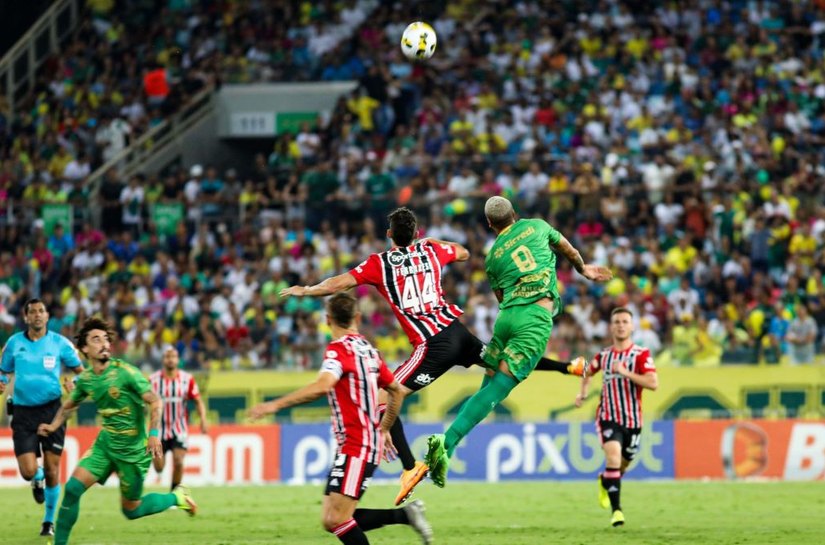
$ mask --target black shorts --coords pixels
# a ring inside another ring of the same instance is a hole
[[[188,443],[187,439],[176,435],[169,439],[165,439],[161,441],[163,452],[165,455],[169,450],[179,449],[188,450]]]
[[[60,456],[63,452],[66,429],[66,423],[47,437],[42,437],[37,434],[37,429],[41,423],[51,423],[62,404],[59,398],[45,404],[36,406],[23,406],[15,404],[11,425],[15,456],[19,456],[28,453],[35,453],[37,457],[41,457],[41,452],[51,452]]]
[[[597,421],[597,428],[602,444],[611,441],[616,441],[620,443],[622,447],[622,456],[624,460],[632,461],[638,452],[641,438],[641,428],[628,428],[616,422],[603,420]]]
[[[337,493],[359,500],[368,487],[372,476],[377,466],[357,457],[338,453],[328,476],[327,483],[324,494]]]
[[[459,320],[455,320],[446,328],[438,334],[417,346],[408,360],[395,370],[394,375],[398,382],[411,390],[416,391],[428,385],[433,382],[455,365],[466,367],[482,363],[481,355],[485,345],[467,329]]]

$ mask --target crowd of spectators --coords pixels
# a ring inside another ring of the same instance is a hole
[[[54,309],[51,326],[69,333],[80,318],[97,311],[117,321],[126,357],[155,366],[166,343],[178,344],[188,366],[316,366],[327,335],[318,299],[280,299],[277,291],[289,284],[310,284],[355,265],[370,252],[387,249],[385,214],[401,203],[414,209],[421,220],[421,234],[465,243],[473,256],[467,264],[452,266],[443,278],[447,297],[465,307],[467,324],[483,339],[489,339],[497,305],[485,280],[483,262],[493,236],[480,213],[483,200],[494,193],[512,197],[522,215],[546,217],[580,248],[588,261],[612,266],[616,278],[604,287],[587,284],[563,261],[557,269],[566,309],[553,333],[552,350],[562,358],[593,351],[608,342],[607,320],[612,306],[627,305],[635,313],[637,342],[652,347],[660,364],[813,363],[825,332],[825,68],[823,54],[824,12],[822,2],[692,1],[664,4],[629,1],[573,2],[455,1],[428,15],[440,37],[437,54],[426,64],[409,64],[396,45],[409,15],[383,2],[367,18],[357,4],[275,2],[295,26],[265,38],[254,30],[266,16],[235,27],[226,12],[171,1],[168,20],[190,21],[194,12],[237,30],[237,40],[215,43],[220,61],[211,73],[239,82],[282,78],[294,71],[299,43],[310,53],[305,76],[324,80],[359,79],[358,89],[339,100],[326,123],[306,123],[297,133],[278,136],[269,155],[258,155],[252,165],[199,165],[163,175],[120,180],[114,170],[101,187],[104,229],[84,224],[72,233],[43,234],[40,223],[0,222],[0,321],[11,331],[23,297],[39,295]],[[404,358],[410,348],[391,314],[372,289],[358,289],[366,330],[391,362]],[[16,172],[22,152],[41,140],[40,132],[22,131],[25,146],[11,145],[0,176],[0,201],[14,199],[33,209],[24,194],[39,183]],[[160,233],[147,213],[149,203],[186,202],[186,218],[172,235]],[[351,39],[335,42],[317,37],[331,26],[354,29]],[[55,136],[53,158],[73,150]],[[175,29],[192,27],[168,24],[169,43],[178,43]],[[20,183],[27,187],[21,196],[9,196]]]

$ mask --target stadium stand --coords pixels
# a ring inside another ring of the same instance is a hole
[[[825,322],[825,216],[823,18],[821,3],[731,1],[719,3],[588,2],[590,17],[561,2],[451,2],[434,20],[440,50],[427,65],[411,65],[396,45],[408,17],[385,2],[170,2],[95,2],[73,43],[41,70],[41,82],[12,120],[0,104],[0,345],[18,324],[22,302],[31,295],[43,297],[53,310],[50,326],[69,335],[82,318],[96,311],[117,321],[126,357],[156,368],[164,345],[178,344],[187,368],[316,366],[327,335],[317,299],[279,300],[278,291],[291,283],[308,284],[359,263],[369,252],[386,249],[384,216],[399,203],[413,208],[422,220],[422,234],[464,243],[473,255],[468,265],[452,267],[444,282],[447,295],[467,310],[467,322],[481,338],[488,339],[497,308],[484,276],[483,257],[493,238],[480,213],[485,197],[499,193],[517,201],[521,215],[544,215],[598,263],[611,265],[617,277],[605,287],[585,286],[564,262],[558,268],[567,308],[552,338],[560,357],[591,352],[605,343],[610,308],[620,303],[634,310],[639,340],[658,352],[658,364],[813,363],[821,349]],[[340,99],[326,125],[278,136],[269,155],[259,155],[254,165],[187,165],[186,170],[123,180],[113,171],[92,203],[85,181],[89,171],[206,85],[291,79],[360,80],[358,90]],[[410,350],[389,310],[371,290],[359,290],[366,331],[391,362]],[[187,202],[188,218],[172,236],[160,236],[146,211],[152,202]],[[50,201],[75,204],[77,232],[47,232],[39,210]],[[84,214],[92,204],[103,208],[104,225],[94,227]]]

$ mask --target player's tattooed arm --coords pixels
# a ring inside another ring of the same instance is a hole
[[[573,266],[578,273],[583,273],[585,265],[585,263],[579,251],[563,236],[561,236],[557,244],[551,244],[551,248],[564,256]]]
[[[585,263],[579,251],[562,235],[557,243],[550,245],[552,249],[563,255],[573,266],[577,272],[589,280],[596,282],[606,282],[613,278],[612,272],[606,267]]]
[[[142,399],[150,407],[150,413],[149,436],[147,439],[146,451],[154,458],[161,458],[163,454],[162,444],[159,436],[161,424],[162,411],[163,403],[160,397],[154,391],[149,390],[142,395]]]
[[[149,430],[160,430],[162,413],[162,401],[159,396],[152,391],[147,391],[142,396],[143,401],[150,407],[150,419]]]
[[[41,423],[38,427],[37,434],[44,437],[49,435],[61,427],[67,418],[68,414],[78,407],[78,402],[74,401],[73,399],[69,398],[61,405],[51,423]]]

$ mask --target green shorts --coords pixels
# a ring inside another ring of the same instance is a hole
[[[492,369],[499,369],[499,361],[505,361],[514,377],[521,382],[532,372],[545,352],[553,327],[552,312],[536,304],[529,304],[510,307],[501,310],[495,322],[493,336],[486,348],[483,358],[485,365]]]
[[[121,496],[128,500],[138,500],[142,496],[144,480],[151,464],[151,455],[144,451],[144,455],[131,454],[127,456],[119,456],[108,447],[106,441],[98,437],[94,444],[83,456],[78,465],[90,472],[101,485],[105,483],[108,478],[115,471],[120,481]]]

